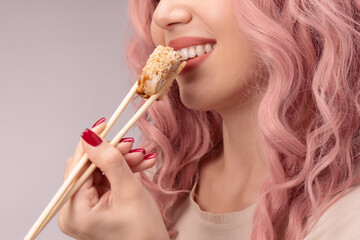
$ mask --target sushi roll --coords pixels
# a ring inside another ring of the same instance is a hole
[[[148,98],[157,93],[165,84],[170,73],[175,72],[179,66],[182,57],[179,53],[175,51],[170,47],[166,47],[159,45],[161,46],[156,47],[152,54],[149,57],[144,68],[139,76],[138,81],[138,85],[136,93],[142,97]],[[166,92],[158,98],[161,99],[166,93]]]

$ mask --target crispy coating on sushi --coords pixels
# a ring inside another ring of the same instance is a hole
[[[166,83],[167,77],[170,72],[175,71],[178,67],[182,56],[170,47],[165,47],[161,45],[157,47],[149,57],[144,68],[139,76],[138,83],[138,87],[136,93],[142,97],[148,98],[157,93],[162,87]],[[160,100],[161,98],[164,96],[160,96]]]

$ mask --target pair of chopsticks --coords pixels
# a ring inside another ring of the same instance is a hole
[[[25,237],[24,240],[34,240],[42,230],[58,211],[72,196],[93,172],[96,168],[95,164],[92,163],[80,177],[79,176],[88,161],[88,157],[86,152],[59,189],[48,205],[34,224]],[[182,62],[176,70],[170,72],[166,79],[166,82],[159,92],[151,96],[112,140],[110,143],[112,146],[116,146],[124,135],[125,135],[141,116],[158,98],[166,93],[170,87],[173,81],[185,66],[187,62]],[[109,120],[105,128],[99,136],[104,138],[136,93],[138,83],[136,82]]]

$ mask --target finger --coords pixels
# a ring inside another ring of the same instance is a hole
[[[152,153],[148,155],[144,157],[144,158],[140,163],[135,166],[131,167],[131,170],[135,173],[137,172],[146,170],[151,168],[156,164],[157,158],[156,159],[157,153]]]
[[[103,174],[100,182],[98,185],[94,185],[94,187],[96,187],[98,191],[99,197],[100,199],[104,193],[105,194],[108,191],[110,190],[110,184],[106,176],[104,175]]]
[[[88,155],[90,160],[97,166],[98,166],[105,175],[109,181],[111,186],[112,191],[114,194],[114,196],[121,196],[123,191],[132,191],[134,184],[139,184],[126,162],[123,156],[119,150],[112,146],[106,141],[104,141],[99,137],[95,133],[88,129],[86,129],[82,134],[81,142],[85,151]]]
[[[123,155],[127,154],[131,149],[133,147],[134,139],[135,138],[129,137],[127,138],[125,138],[121,139],[121,140],[116,147],[122,154]]]
[[[100,185],[101,185],[105,187],[110,188],[110,183],[106,176],[104,174],[103,177],[100,183]]]
[[[110,188],[102,185],[94,185],[94,187],[96,190],[98,194],[98,198],[100,199],[104,194],[110,190]],[[96,205],[96,202],[94,201],[95,204],[92,206]]]
[[[99,168],[98,168],[94,171],[93,176],[93,183],[95,187],[102,190],[102,189],[109,190],[110,186],[110,184],[108,180],[104,174],[103,174]],[[99,194],[102,195],[100,192],[99,190]]]
[[[134,149],[129,151],[124,157],[127,163],[130,167],[134,166],[140,163],[143,159],[146,153],[145,149],[141,148],[137,148],[139,149]]]
[[[69,216],[63,218],[68,219],[70,218],[68,217],[72,215],[81,216],[86,212],[100,200],[96,191],[92,186],[93,186],[93,175],[91,175],[80,187],[69,200],[65,204],[60,210],[64,216]],[[87,167],[91,164],[87,162],[86,167]]]
[[[95,185],[99,185],[101,182],[103,175],[103,174],[99,168],[96,168],[93,174],[93,184]]]
[[[64,179],[68,178],[67,177],[75,167],[78,162],[80,161],[82,157],[85,153],[83,149],[83,147],[80,141],[80,139],[75,150],[74,155],[67,159],[65,170]],[[96,122],[93,126],[92,130],[96,133],[99,134],[105,129],[106,123],[104,122],[106,118],[102,118]]]
[[[101,170],[97,170],[95,169],[94,173],[89,176],[86,180],[79,188],[72,198],[72,203],[75,209],[76,209],[80,212],[86,211],[90,209],[95,205],[96,205],[100,198],[99,193],[96,186],[99,186],[94,182],[95,180],[101,182],[102,174]],[[90,161],[86,164],[85,169],[86,169],[90,166],[91,162]]]

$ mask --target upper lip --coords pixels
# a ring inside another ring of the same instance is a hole
[[[214,39],[209,38],[197,37],[185,36],[187,37],[182,37],[174,39],[171,40],[168,44],[168,46],[173,48],[176,51],[187,47],[199,45],[209,43],[216,43],[216,40]]]

